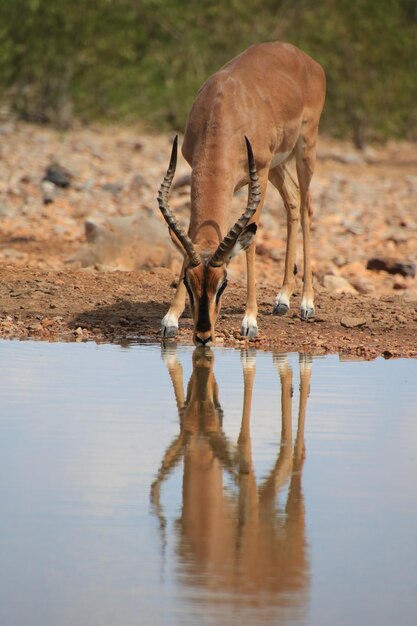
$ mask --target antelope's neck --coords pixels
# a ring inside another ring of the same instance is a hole
[[[191,203],[190,234],[193,242],[208,249],[216,248],[228,231],[230,224],[230,213],[235,183],[230,167],[230,163],[220,162],[213,158],[195,159],[196,164],[193,168],[191,186]]]

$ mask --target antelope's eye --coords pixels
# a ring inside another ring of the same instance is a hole
[[[228,281],[226,280],[225,280],[219,289],[216,295],[216,302],[217,304],[219,300],[227,285]]]

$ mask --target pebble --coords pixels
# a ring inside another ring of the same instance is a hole
[[[325,275],[323,279],[323,284],[327,291],[331,294],[340,294],[344,293],[357,294],[357,290],[350,284],[348,280],[340,276],[329,275]]]
[[[413,278],[416,276],[416,263],[389,257],[376,257],[368,260],[367,265],[367,269],[374,270],[382,270],[390,274],[399,274],[403,276],[409,276]]]
[[[55,186],[65,188],[69,187],[72,177],[72,175],[69,170],[58,163],[54,162],[49,165],[46,169],[44,177],[44,181],[52,183]]]
[[[346,316],[341,319],[340,323],[343,327],[348,328],[353,328],[365,326],[367,323],[367,319],[365,318],[349,316]]]

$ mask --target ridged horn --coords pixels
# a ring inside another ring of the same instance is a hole
[[[259,181],[252,149],[251,145],[247,137],[245,138],[248,156],[250,193],[247,208],[236,223],[229,231],[217,248],[209,263],[211,266],[218,267],[224,263],[228,254],[233,248],[239,236],[257,210],[261,195]]]
[[[168,195],[176,169],[177,160],[178,136],[174,139],[169,166],[166,174],[158,192],[158,202],[159,208],[163,216],[169,227],[175,234],[187,253],[188,256],[192,265],[195,266],[199,265],[202,261],[200,256],[196,251],[190,237],[186,234],[173,215],[168,205]]]

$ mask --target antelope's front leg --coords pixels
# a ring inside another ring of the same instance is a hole
[[[256,236],[254,236],[250,244],[246,249],[247,290],[247,295],[245,315],[242,321],[241,331],[242,335],[250,339],[254,338],[258,335],[257,314],[258,310],[257,306],[256,291],[255,257],[256,245]],[[260,184],[260,188],[261,196],[252,222],[258,224],[265,197],[267,183],[268,181],[268,170],[264,170],[258,173]]]
[[[176,336],[178,332],[178,321],[185,308],[186,290],[183,280],[184,270],[184,265],[183,265],[175,295],[170,307],[168,311],[161,321],[162,338],[172,338]]]
[[[241,331],[242,335],[251,339],[255,338],[258,334],[257,315],[256,285],[255,270],[255,258],[256,242],[254,239],[246,251],[247,279],[247,298],[245,315],[242,321]]]

